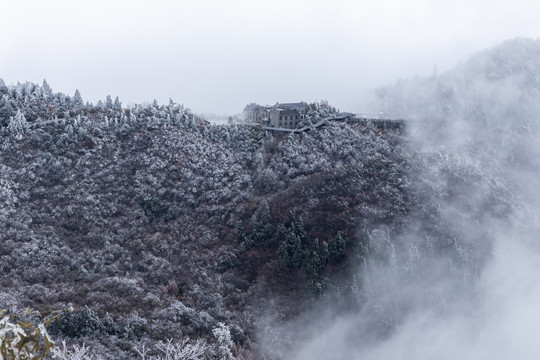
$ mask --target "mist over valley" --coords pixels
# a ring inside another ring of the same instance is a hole
[[[124,105],[117,96],[94,103],[86,102],[78,90],[73,96],[54,91],[48,83],[0,84],[0,308],[8,323],[44,323],[57,348],[47,356],[63,359],[339,359],[537,359],[540,349],[538,342],[540,287],[539,208],[540,40],[517,38],[476,53],[449,72],[397,81],[374,92],[376,115],[353,114],[326,101],[291,99],[299,103],[249,104],[251,121],[242,114],[207,118],[174,101]]]

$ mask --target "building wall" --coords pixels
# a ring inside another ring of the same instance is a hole
[[[270,123],[273,127],[284,128],[297,128],[300,120],[302,116],[295,110],[270,109]]]
[[[298,128],[300,122],[304,115],[306,108],[307,108],[305,103],[292,103],[282,104],[282,106],[278,103],[272,107],[266,107],[251,103],[245,107],[244,111],[246,122],[264,124],[269,121],[270,126],[281,128],[289,128],[291,129]]]
[[[244,110],[244,115],[247,122],[254,123],[263,123],[263,122],[268,116],[267,112],[269,111],[265,108],[265,107],[257,105],[253,105],[249,104]]]

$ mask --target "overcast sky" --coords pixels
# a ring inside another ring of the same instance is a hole
[[[84,99],[95,102],[109,94],[119,97],[125,103],[151,101],[155,98],[161,103],[171,98],[199,113],[239,113],[248,102],[267,103],[325,99],[342,110],[361,112],[368,110],[365,101],[368,90],[391,83],[400,78],[431,75],[436,64],[439,72],[448,70],[474,52],[518,36],[537,38],[540,33],[540,2],[531,0],[364,0],[336,0],[328,1],[306,0],[154,0],[150,1],[94,0],[0,0],[1,31],[0,36],[0,75],[8,84],[20,81],[42,82],[45,77],[54,90],[72,95],[78,88]]]

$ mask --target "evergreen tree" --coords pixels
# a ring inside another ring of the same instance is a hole
[[[119,99],[117,95],[114,102],[114,109],[119,110],[122,108],[122,104]]]
[[[237,242],[240,244],[245,241],[246,236],[245,234],[245,230],[241,221],[238,221],[236,225],[237,235]]]
[[[232,340],[229,327],[220,322],[212,331],[213,334],[216,339],[217,345],[216,353],[215,354],[215,358],[221,360],[234,360],[235,358],[231,351],[234,344]]]
[[[329,259],[329,252],[328,243],[325,241],[323,241],[321,245],[321,249],[320,254],[321,252],[321,259],[325,265],[326,265]]]
[[[256,245],[262,244],[268,241],[272,238],[274,234],[274,230],[270,222],[270,211],[267,203],[264,201],[263,207],[263,211],[260,220],[256,221],[253,227],[252,238]]]
[[[13,117],[15,113],[10,101],[7,95],[3,95],[0,101],[0,125],[3,126],[7,126],[11,117]]]
[[[16,114],[15,117],[11,117],[10,121],[8,125],[8,131],[13,134],[21,134],[25,132],[28,126],[28,124],[24,115],[19,109]]]
[[[58,93],[54,96],[53,100],[53,104],[55,111],[57,114],[61,114],[63,115],[66,110],[66,96],[62,93]]]
[[[102,322],[102,330],[107,334],[112,335],[116,335],[120,333],[120,328],[112,318],[109,314],[108,311],[105,316],[101,322]]]
[[[342,259],[345,255],[346,244],[347,242],[347,237],[340,230],[336,237],[330,240],[328,246],[329,256],[329,260],[334,261],[338,261]]]
[[[309,251],[309,255],[306,260],[306,265],[307,271],[310,277],[314,279],[319,277],[322,273],[324,266],[323,262],[321,258],[320,251],[319,241],[317,238],[313,243],[312,249]]]
[[[107,95],[105,103],[105,108],[109,109],[113,109],[113,103],[111,95]]]
[[[270,210],[267,202],[265,201],[263,204],[263,211],[261,217],[261,222],[265,224],[268,224],[270,221]]]
[[[292,260],[291,256],[289,252],[289,247],[287,242],[286,241],[282,241],[279,246],[278,248],[277,255],[277,265],[279,270],[283,272],[285,272],[289,270],[292,266]]]
[[[79,109],[83,107],[84,106],[84,102],[78,89],[75,92],[72,103],[75,109]]]
[[[299,237],[294,234],[294,232],[290,232],[287,238],[287,242],[289,247],[289,252],[291,256],[291,261],[292,267],[296,268],[300,268],[302,266],[304,257],[303,254],[301,242]]]
[[[307,240],[307,236],[306,232],[304,228],[303,220],[301,216],[299,216],[294,223],[293,227],[295,235],[300,239],[301,244],[305,244],[306,240]]]
[[[0,79],[0,95],[4,95],[8,93],[8,88],[5,83],[3,79]]]
[[[45,79],[44,79],[42,84],[43,92],[46,97],[49,97],[53,95],[53,92],[51,88]]]

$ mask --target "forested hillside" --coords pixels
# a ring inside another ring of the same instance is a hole
[[[352,342],[360,346],[389,338],[410,315],[425,308],[449,309],[467,294],[475,298],[474,284],[492,254],[495,225],[508,224],[525,213],[526,194],[517,190],[516,172],[528,168],[533,176],[536,160],[523,156],[523,150],[534,151],[532,139],[538,121],[533,117],[535,92],[522,84],[530,75],[518,76],[511,66],[489,68],[498,57],[503,64],[521,63],[523,58],[496,54],[518,54],[513,45],[531,55],[531,42],[519,40],[475,57],[455,71],[436,78],[402,82],[379,91],[382,107],[410,119],[405,130],[381,130],[364,123],[332,122],[316,131],[292,135],[241,126],[213,126],[177,103],[123,106],[118,99],[93,104],[85,103],[77,90],[73,97],[53,92],[47,83],[0,86],[0,308],[15,313],[27,307],[41,311],[66,310],[48,328],[56,339],[66,339],[69,344],[88,344],[95,355],[113,359],[136,358],[134,346],[169,339],[206,339],[210,345],[219,341],[212,333],[224,323],[231,332],[233,354],[240,359],[325,358],[300,346],[329,329],[336,318],[353,319],[335,345]],[[520,106],[500,103],[501,80],[519,87]],[[351,358],[343,346],[327,356],[332,359]],[[464,76],[471,67],[482,79]],[[511,82],[501,69],[509,69]]]
[[[540,40],[517,38],[477,53],[451,71],[425,78],[405,79],[377,91],[379,108],[386,113],[407,119],[406,144],[404,154],[409,184],[408,212],[401,217],[404,227],[400,230],[384,226],[369,230],[369,246],[365,262],[358,269],[360,301],[343,315],[327,316],[325,310],[333,306],[325,306],[292,325],[279,327],[280,331],[293,334],[301,329],[311,329],[302,342],[296,342],[286,357],[298,360],[325,359],[477,359],[532,358],[538,353],[536,338],[530,335],[537,326],[531,316],[539,299],[533,295],[538,283],[537,259],[540,204],[536,182],[540,174],[538,131],[540,122],[540,83],[537,75],[540,71]],[[509,333],[507,325],[512,323],[516,325]],[[277,348],[274,341],[267,348]]]
[[[78,92],[72,97],[52,92],[46,82],[41,86],[28,83],[8,87],[2,84],[0,181],[3,200],[0,213],[1,239],[0,259],[1,285],[0,307],[33,308],[43,310],[75,308],[50,327],[55,336],[106,348],[100,352],[118,358],[130,353],[133,343],[186,336],[211,338],[211,330],[221,321],[229,326],[237,348],[257,352],[257,321],[272,302],[276,307],[275,319],[282,320],[296,316],[315,299],[339,287],[350,288],[346,273],[363,253],[368,231],[375,223],[399,228],[402,215],[410,211],[410,192],[401,135],[358,125],[334,124],[315,132],[291,136],[238,126],[212,126],[177,104],[122,107],[118,100],[93,105],[84,104]]]

